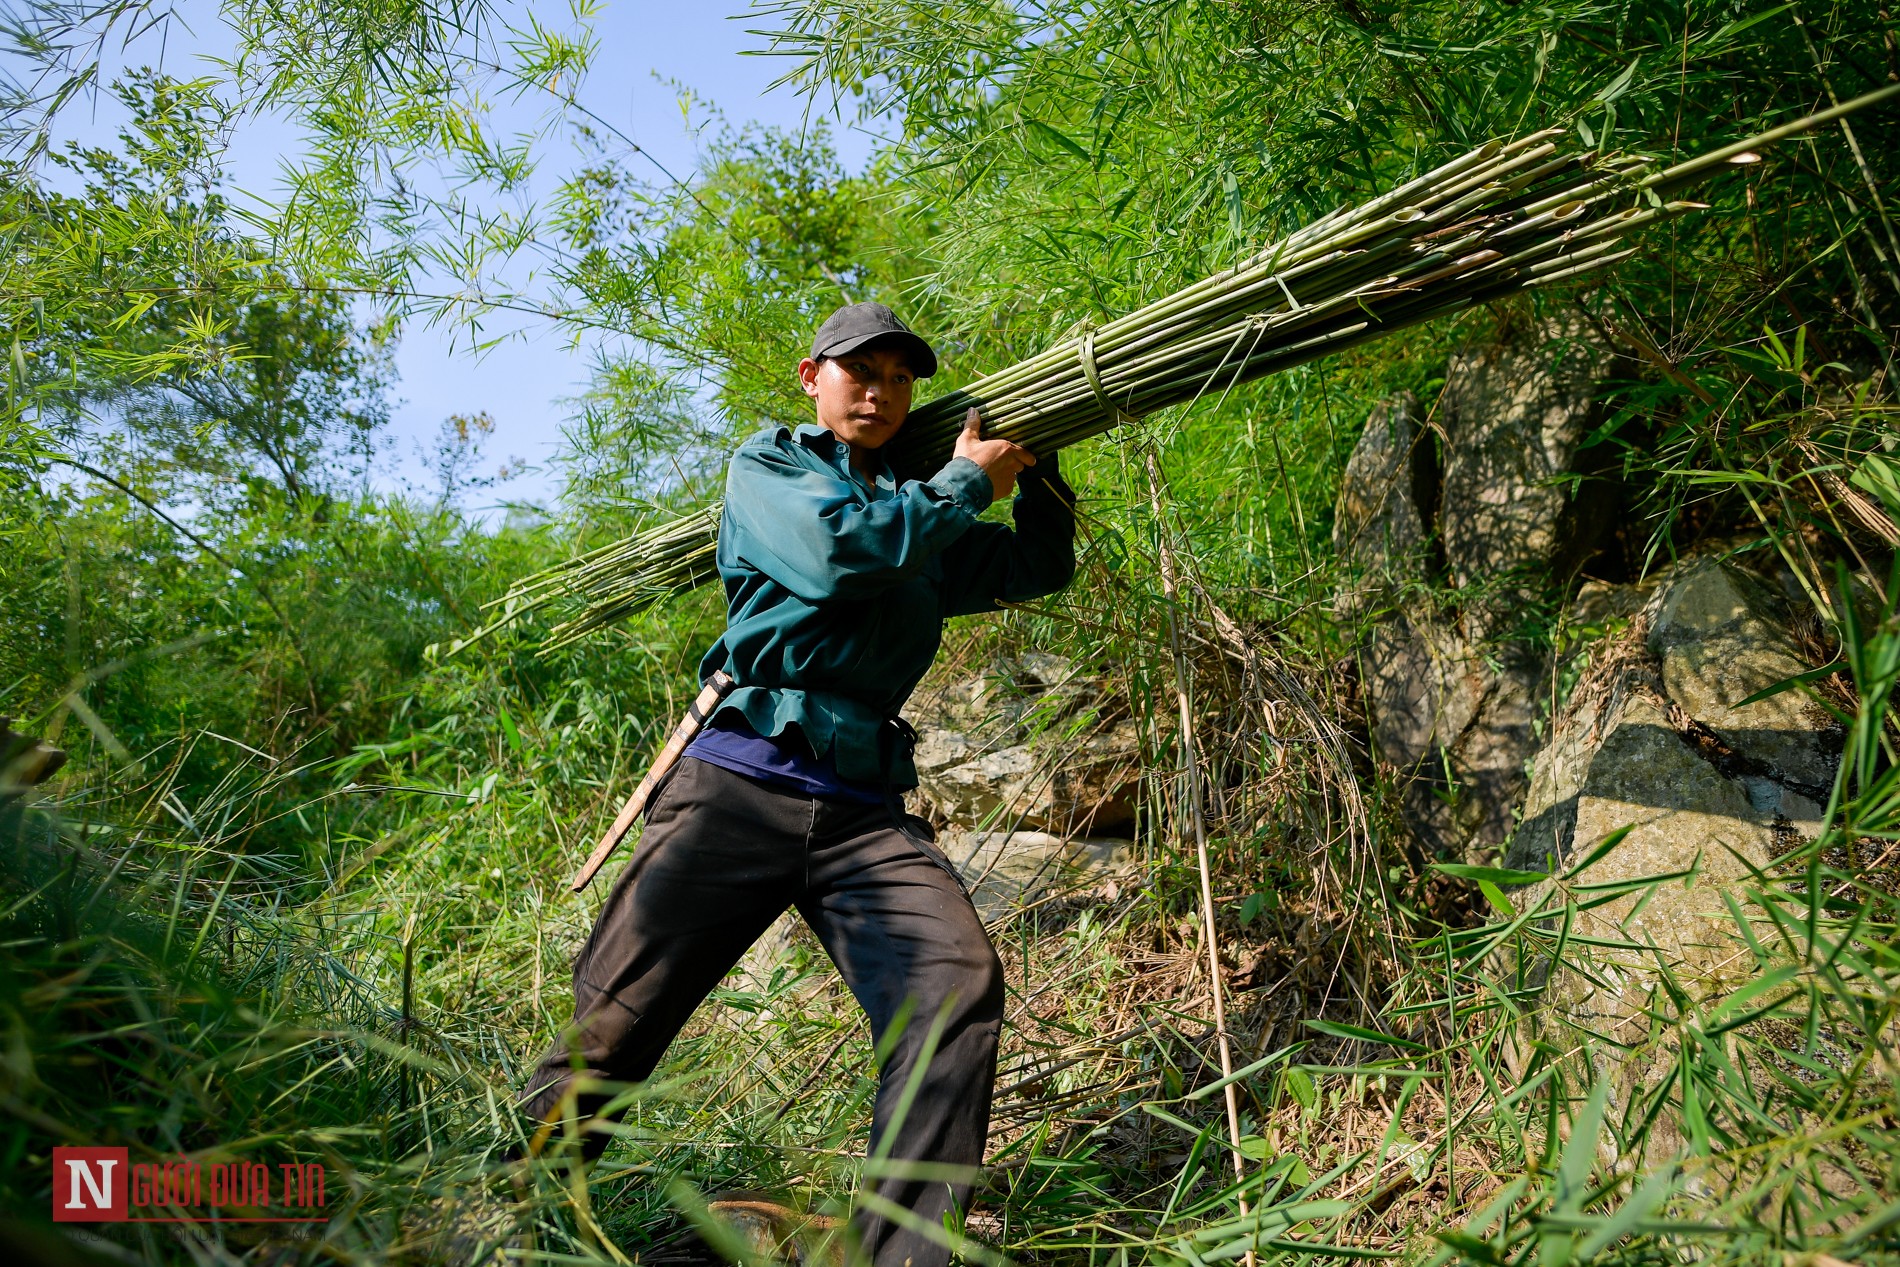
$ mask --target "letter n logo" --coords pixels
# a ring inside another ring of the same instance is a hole
[[[128,1211],[128,1149],[105,1147],[55,1147],[53,1151],[53,1221],[98,1222],[126,1220]]]

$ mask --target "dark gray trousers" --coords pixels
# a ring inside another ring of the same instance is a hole
[[[930,1175],[867,1177],[863,1188],[940,1228],[951,1208],[964,1209],[987,1134],[1004,994],[1002,967],[969,900],[942,865],[895,827],[887,808],[813,798],[776,789],[689,757],[683,758],[652,806],[636,854],[617,881],[574,967],[575,1021],[543,1058],[524,1090],[524,1108],[542,1121],[557,1116],[576,1075],[625,1083],[647,1079],[693,1011],[780,913],[794,905],[821,942],[869,1019],[873,1041],[880,1043],[908,1001],[910,1017],[881,1070],[869,1146],[892,1160],[935,1164]],[[854,1222],[864,1256],[878,1267],[941,1267],[950,1252],[939,1243],[861,1205]],[[937,1046],[900,1121],[900,1101],[918,1068],[928,1034],[941,1025]],[[571,1108],[582,1121],[594,1117],[611,1096],[581,1090]],[[605,1132],[586,1132],[584,1149],[597,1157],[610,1138]],[[966,1169],[947,1182],[943,1166]]]

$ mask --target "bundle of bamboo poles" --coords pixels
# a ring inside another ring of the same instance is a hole
[[[1338,210],[1226,270],[916,409],[884,452],[899,477],[928,477],[950,458],[968,406],[981,410],[987,436],[1006,438],[1042,455],[1167,407],[1326,355],[1462,308],[1604,267],[1634,254],[1631,235],[1661,220],[1704,206],[1671,195],[1768,145],[1899,95],[1892,86],[1663,170],[1641,156],[1603,156],[1562,149],[1557,128],[1483,146],[1356,208]],[[719,507],[713,506],[640,532],[524,580],[495,602],[497,618],[459,647],[528,612],[562,601],[579,601],[579,614],[553,627],[547,645],[556,647],[713,578]]]

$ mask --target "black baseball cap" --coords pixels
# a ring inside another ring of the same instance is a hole
[[[873,302],[861,302],[838,308],[819,328],[812,343],[811,356],[815,359],[842,355],[875,340],[886,340],[901,348],[912,371],[918,378],[928,378],[937,370],[937,357],[927,342],[908,327],[885,305]]]

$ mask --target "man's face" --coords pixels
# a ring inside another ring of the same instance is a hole
[[[817,422],[856,450],[877,450],[898,431],[907,416],[916,379],[901,352],[874,343],[819,362],[808,358],[800,362],[797,373],[804,390],[816,403]]]

